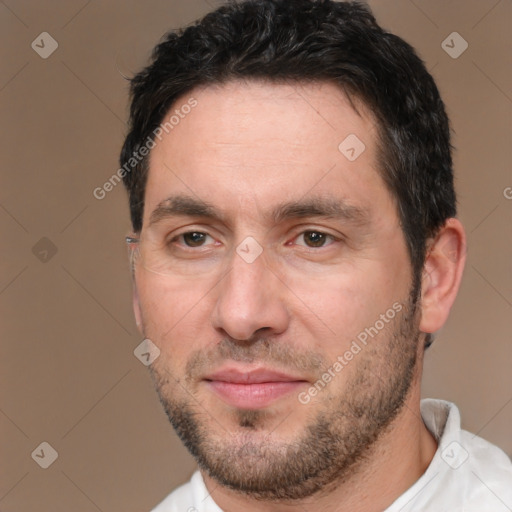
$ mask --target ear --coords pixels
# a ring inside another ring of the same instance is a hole
[[[138,329],[143,335],[142,317],[138,293],[136,279],[135,265],[136,255],[138,250],[137,241],[139,237],[137,233],[131,233],[125,237],[129,248],[128,252],[132,286],[132,305],[136,322]]]
[[[419,328],[423,332],[432,333],[440,329],[445,323],[458,291],[466,259],[466,238],[464,228],[458,219],[449,218],[436,237],[427,248],[427,252],[422,279],[422,292],[421,296],[422,314]]]
[[[137,288],[135,280],[132,280],[132,303],[136,324],[140,333],[143,335],[142,318],[139,299]]]

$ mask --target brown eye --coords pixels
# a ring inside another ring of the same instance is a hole
[[[324,246],[327,239],[332,237],[324,233],[319,232],[315,231],[306,231],[301,235],[305,242],[308,247],[320,247]]]
[[[198,247],[202,245],[208,235],[204,233],[198,232],[189,232],[182,234],[183,240],[187,246],[192,247]]]

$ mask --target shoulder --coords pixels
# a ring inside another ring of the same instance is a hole
[[[440,467],[453,477],[454,482],[460,481],[464,477],[469,484],[466,489],[468,495],[473,496],[479,493],[487,494],[493,487],[506,494],[508,499],[512,499],[512,463],[509,457],[498,447],[477,435],[461,429],[461,422],[459,410],[454,403],[437,400],[426,400],[422,412],[430,409],[430,418],[435,417],[437,430],[432,433],[438,440],[438,451]],[[442,411],[446,414],[445,421],[440,421],[443,415]]]
[[[421,412],[423,421],[438,443],[438,448],[426,472],[416,483],[388,508],[386,512],[509,512],[512,508],[512,463],[508,456],[498,447],[476,435],[461,429],[460,424],[460,415],[457,407],[450,402],[429,399],[421,402]]]
[[[188,482],[179,487],[172,492],[160,503],[150,512],[222,512],[220,508],[215,504],[210,496],[199,471],[196,471]]]
[[[508,507],[512,508],[512,463],[510,459],[501,449],[482,438],[464,430],[460,431],[460,446],[452,445],[460,451],[458,463],[465,467],[464,473],[471,484],[469,494],[471,499],[486,495],[489,500],[494,499],[493,493],[497,499],[501,499]],[[445,458],[449,453],[445,452]],[[459,468],[451,468],[455,470]]]
[[[191,507],[189,512],[193,512],[193,504],[194,500],[192,483],[190,481],[177,488],[172,492],[150,512],[187,512],[189,507]]]

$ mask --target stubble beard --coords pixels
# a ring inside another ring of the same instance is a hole
[[[176,432],[202,469],[221,485],[258,500],[280,502],[307,498],[335,484],[339,485],[352,476],[370,459],[377,440],[388,429],[403,407],[414,379],[417,362],[417,348],[419,339],[417,301],[413,290],[403,310],[390,322],[390,335],[384,339],[382,335],[369,342],[350,364],[358,365],[343,389],[342,395],[329,397],[305,426],[297,425],[297,436],[288,442],[276,439],[268,429],[269,413],[265,410],[233,410],[231,420],[237,422],[236,432],[229,432],[220,425],[226,425],[226,418],[214,419],[189,393],[181,389],[211,358],[203,352],[194,355],[187,366],[185,382],[178,383],[166,370],[154,365],[150,370],[163,407]],[[216,350],[215,357],[221,361],[231,360],[238,361],[286,362],[285,369],[294,360],[294,368],[321,368],[327,361],[315,354],[297,356],[274,343],[261,339],[250,345],[238,345],[230,340],[223,340]],[[171,390],[174,386],[181,398],[176,398]]]

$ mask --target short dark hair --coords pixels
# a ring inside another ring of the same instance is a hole
[[[155,131],[178,98],[199,86],[251,79],[275,82],[334,82],[349,96],[361,100],[377,120],[379,131],[379,171],[395,201],[411,260],[415,284],[418,286],[425,258],[427,242],[449,218],[456,216],[456,203],[453,180],[449,122],[435,82],[412,47],[402,39],[383,30],[377,23],[368,7],[358,2],[338,2],[327,0],[247,0],[239,2],[232,1],[212,12],[189,27],[168,33],[154,49],[150,65],[131,79],[131,100],[129,132],[121,152],[120,164],[125,167],[146,140],[153,140]],[[148,169],[148,156],[138,159],[130,172],[124,173],[123,180],[129,192],[131,221],[135,232],[141,231]]]

